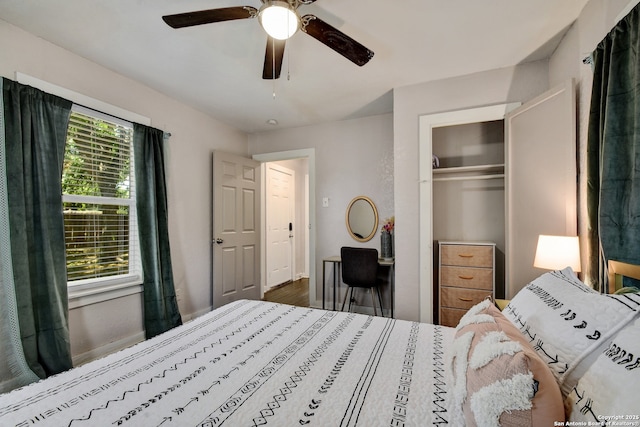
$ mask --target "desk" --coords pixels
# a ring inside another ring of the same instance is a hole
[[[341,280],[340,270],[342,261],[340,256],[331,256],[323,259],[323,275],[322,282],[323,286],[322,293],[322,308],[325,309],[325,303],[326,299],[325,295],[326,291],[326,279],[325,281],[326,267],[327,263],[333,264],[333,311],[336,311],[337,291],[337,287]],[[394,273],[395,259],[387,259],[379,258],[377,263],[381,266],[388,267],[390,268],[390,315],[392,319],[394,316],[394,304],[395,282],[395,271]]]

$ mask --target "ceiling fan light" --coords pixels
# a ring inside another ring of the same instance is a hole
[[[285,1],[276,1],[267,1],[260,10],[259,15],[259,22],[268,35],[277,40],[286,40],[296,33],[300,26],[300,20],[294,9]]]

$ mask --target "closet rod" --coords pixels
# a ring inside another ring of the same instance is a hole
[[[445,177],[433,178],[433,182],[440,181],[450,181],[473,180],[484,180],[493,179],[504,178],[505,174],[495,174],[491,175],[486,175],[464,176],[459,176]]]

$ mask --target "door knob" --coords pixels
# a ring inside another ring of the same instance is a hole
[[[215,243],[220,245],[221,244],[224,242],[223,239],[219,238],[216,238],[215,241]]]

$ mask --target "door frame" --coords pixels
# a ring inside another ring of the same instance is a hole
[[[420,294],[419,298],[420,314],[420,322],[433,323],[434,299],[434,271],[433,262],[435,250],[433,240],[433,217],[432,213],[433,197],[432,156],[432,129],[439,127],[503,119],[507,113],[517,107],[520,103],[504,103],[440,113],[428,114],[419,116],[419,169],[420,197],[419,201],[420,245],[421,263],[420,261],[419,282]]]
[[[306,158],[308,162],[309,181],[308,190],[308,207],[307,205],[309,220],[308,228],[309,234],[309,239],[307,240],[309,257],[309,303],[311,307],[321,307],[321,300],[317,299],[316,280],[316,195],[315,187],[316,183],[315,149],[313,148],[292,150],[259,154],[252,155],[253,159],[262,163],[261,168],[264,169],[264,163],[287,160]],[[262,252],[261,257],[261,271],[264,271],[266,267],[264,239],[261,239]],[[264,185],[261,194],[261,221],[265,222]],[[265,277],[263,273],[261,280],[263,281],[260,287],[263,291]]]

